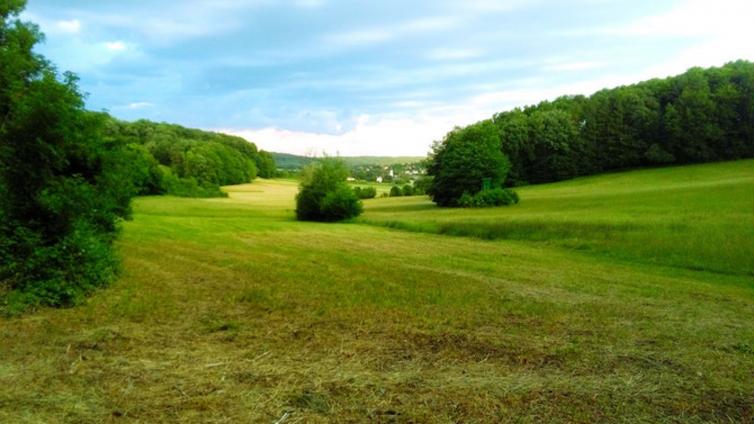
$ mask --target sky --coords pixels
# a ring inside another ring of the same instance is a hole
[[[121,120],[148,119],[240,135],[269,151],[311,155],[341,155],[422,156],[451,129],[485,119],[499,112],[568,94],[590,94],[600,89],[678,74],[693,66],[719,66],[736,59],[754,60],[754,1],[748,0],[378,0],[30,0],[22,18],[39,24],[47,40],[36,49],[57,65],[59,70],[77,72],[90,110],[105,110]]]

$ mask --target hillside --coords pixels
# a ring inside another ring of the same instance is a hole
[[[339,157],[350,167],[369,165],[379,165],[386,166],[396,164],[414,163],[419,162],[425,159],[424,157],[408,157],[398,156],[394,157],[386,156],[356,156],[348,157]],[[287,170],[300,169],[315,160],[314,158],[283,153],[272,153],[278,168]]]
[[[93,422],[123,420],[139,422],[275,422],[284,417],[291,422],[747,422],[753,419],[754,367],[754,242],[754,160],[612,174],[520,189],[521,205],[501,209],[453,210],[436,208],[423,197],[369,200],[357,223],[321,224],[292,221],[294,182],[261,180],[252,184],[227,187],[228,199],[139,198],[117,244],[125,265],[119,280],[75,309],[44,309],[30,316],[0,319],[0,406],[0,422]]]

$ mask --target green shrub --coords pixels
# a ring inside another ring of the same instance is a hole
[[[414,188],[412,185],[408,184],[407,184],[403,186],[401,190],[403,196],[413,196],[414,194]]]
[[[331,222],[356,217],[362,212],[362,206],[355,192],[347,184],[348,169],[342,161],[335,159],[325,159],[306,167],[303,172],[299,192],[296,197],[296,215],[298,220]]]
[[[425,195],[428,191],[431,186],[433,181],[432,177],[425,176],[417,179],[414,183],[414,195]]]
[[[162,171],[164,188],[167,194],[180,197],[195,198],[227,197],[227,194],[217,185],[209,183],[199,183],[194,177],[182,178],[176,177],[168,167],[161,166]]]
[[[347,186],[338,186],[335,190],[328,192],[321,202],[320,209],[322,220],[332,222],[347,219],[358,216],[362,213],[362,205],[355,193]]]
[[[371,199],[377,197],[377,191],[375,187],[370,186],[364,187],[360,187],[358,186],[353,188],[356,195],[359,199]]]
[[[119,222],[130,216],[130,199],[138,190],[134,183],[136,175],[149,176],[148,165],[131,162],[141,154],[104,136],[105,114],[87,112],[74,74],[58,75],[52,65],[32,50],[42,36],[35,26],[15,21],[25,2],[15,0],[0,7],[0,111],[0,184],[2,195],[0,212],[0,308],[6,312],[19,312],[31,305],[67,306],[75,304],[89,292],[108,283],[117,272],[117,260],[112,244],[116,236]]]
[[[400,187],[396,186],[392,186],[390,190],[389,196],[392,197],[399,197],[403,196],[403,193]]]
[[[499,188],[494,188],[492,189],[486,189],[472,195],[467,192],[463,194],[457,203],[457,206],[464,207],[488,207],[510,205],[515,204],[519,202],[518,194],[514,190]]]

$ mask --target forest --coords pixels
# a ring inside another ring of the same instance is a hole
[[[240,137],[188,128],[172,124],[158,123],[142,120],[130,123],[109,118],[104,132],[106,136],[121,145],[127,146],[136,168],[134,175],[140,194],[169,194],[186,197],[207,197],[224,196],[219,186],[247,183],[257,177],[272,178],[278,173],[275,161],[271,154],[257,149],[256,145]]]
[[[511,166],[506,184],[510,186],[558,181],[574,177],[635,168],[687,164],[754,157],[754,64],[747,61],[738,61],[707,69],[693,68],[682,75],[599,91],[589,96],[563,96],[551,101],[499,113],[490,120],[499,130],[502,152],[510,159]]]

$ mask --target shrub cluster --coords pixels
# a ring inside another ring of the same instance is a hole
[[[296,197],[296,215],[298,220],[331,222],[343,220],[358,216],[362,211],[362,205],[354,190],[349,187],[346,181],[348,174],[348,169],[342,161],[336,159],[328,158],[308,166],[303,170],[299,193]]]
[[[392,187],[389,193],[389,197],[414,196],[421,195],[425,194],[424,187],[419,185],[406,184],[401,187],[401,186],[396,185]]]
[[[493,188],[489,189],[484,189],[473,195],[465,192],[458,201],[456,206],[463,207],[484,207],[503,206],[517,204],[519,200],[518,194],[513,190],[501,188]]]
[[[371,199],[377,197],[377,191],[375,187],[370,186],[364,187],[360,187],[358,186],[353,189],[356,195],[360,199]]]
[[[90,291],[108,283],[116,272],[117,262],[112,246],[120,220],[129,217],[131,197],[138,192],[133,183],[139,178],[146,181],[151,178],[149,166],[134,166],[130,159],[139,158],[143,152],[109,140],[102,134],[107,116],[86,111],[75,76],[66,73],[62,79],[47,61],[33,52],[33,46],[42,38],[36,27],[16,20],[25,2],[15,1],[0,7],[0,291],[0,308],[8,312],[18,311],[30,305],[66,306],[74,304]]]

